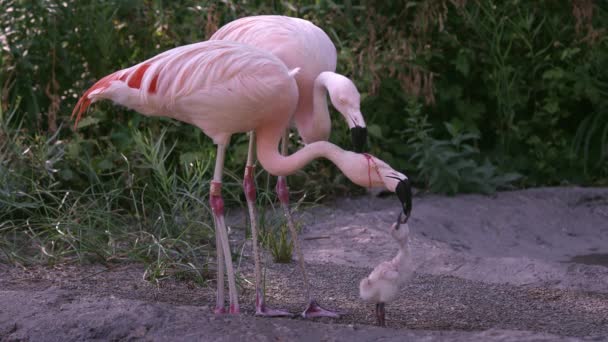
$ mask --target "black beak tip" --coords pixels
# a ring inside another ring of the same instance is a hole
[[[367,127],[356,126],[352,128],[351,129],[351,135],[353,147],[353,150],[358,153],[361,153],[365,151],[365,149],[367,142]]]
[[[402,224],[407,222],[411,214],[412,206],[412,194],[410,181],[407,178],[400,181],[397,186],[395,192],[402,204],[403,210],[403,216],[404,214],[403,222],[401,222],[402,217],[401,213],[397,221]]]

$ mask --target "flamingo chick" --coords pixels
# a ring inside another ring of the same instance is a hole
[[[231,135],[236,133],[255,132],[258,159],[265,170],[276,176],[286,176],[295,172],[317,158],[330,159],[353,183],[368,187],[379,186],[396,193],[402,204],[404,215],[408,217],[411,210],[411,191],[409,178],[373,156],[345,151],[327,141],[320,141],[309,144],[292,155],[282,155],[278,150],[279,141],[287,128],[298,101],[298,89],[295,78],[298,69],[290,69],[274,55],[247,45],[225,41],[208,41],[174,48],[129,68],[117,71],[101,79],[85,92],[73,110],[72,116],[76,116],[75,127],[91,103],[102,100],[109,100],[148,116],[162,116],[172,118],[198,127],[217,144],[216,161],[209,199],[215,222],[218,270],[216,314],[225,313],[224,284],[224,265],[227,273],[229,293],[229,313],[239,314],[238,296],[224,216],[224,204],[221,193],[224,162],[226,151]]]
[[[363,279],[360,283],[359,290],[361,298],[366,301],[376,303],[376,312],[377,324],[380,326],[385,326],[385,303],[392,301],[397,295],[402,285],[412,277],[414,268],[411,258],[408,244],[409,228],[406,217],[402,221],[402,213],[400,213],[398,219],[391,227],[391,235],[399,245],[399,250],[396,256],[390,261],[385,261],[376,266],[369,276]]]

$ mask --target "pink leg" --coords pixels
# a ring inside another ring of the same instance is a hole
[[[216,306],[214,312],[216,314],[222,314],[226,313],[224,305],[224,258],[220,236],[217,230],[217,225],[216,227],[215,235],[216,235],[217,273],[217,285],[216,302]],[[212,210],[216,210],[212,206]]]
[[[282,206],[293,241],[295,251],[298,259],[298,263],[302,277],[308,302],[306,309],[302,313],[303,318],[325,317],[340,318],[339,314],[322,308],[313,298],[311,294],[310,284],[307,277],[307,273],[305,267],[303,254],[299,243],[298,236],[291,214],[289,206],[289,191],[285,177],[281,176],[277,178],[276,192]],[[287,155],[287,150],[288,136],[286,131],[282,140],[282,154]]]
[[[240,313],[234,270],[232,262],[227,232],[224,220],[224,203],[221,194],[221,178],[226,145],[218,145],[218,150],[214,175],[214,179],[211,183],[210,190],[210,203],[213,213],[216,231],[216,242],[220,242],[217,246],[218,272],[218,281],[217,300],[215,312],[219,314],[225,312],[224,308],[223,287],[223,269],[218,265],[223,258],[226,268],[228,278],[229,296],[229,313],[236,314]]]
[[[256,199],[256,191],[254,177],[253,152],[254,154],[254,133],[251,131],[250,136],[249,148],[247,162],[243,184],[249,212],[252,235],[253,250],[255,266],[255,288],[256,296],[255,305],[256,315],[269,317],[286,316],[294,316],[287,311],[272,309],[266,306],[264,302],[264,294],[262,289],[261,268],[261,262],[258,241],[257,218],[257,212],[255,207]]]

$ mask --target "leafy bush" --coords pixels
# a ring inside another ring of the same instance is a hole
[[[426,182],[429,189],[434,192],[452,194],[460,192],[477,192],[489,194],[494,192],[499,188],[504,188],[521,177],[518,173],[501,173],[486,157],[482,163],[478,162],[481,158],[480,152],[475,146],[479,139],[478,133],[462,132],[452,124],[446,122],[445,126],[450,136],[449,139],[442,140],[433,138],[431,126],[426,115],[420,114],[421,106],[413,101],[409,106],[408,128],[404,130],[404,135],[410,137],[407,141],[412,151],[410,160],[414,162],[420,178]]]
[[[382,134],[376,136],[372,144],[383,157],[401,168],[417,172],[406,163],[411,152],[400,138],[398,129],[407,126],[408,118],[403,109],[412,95],[422,99],[435,137],[444,139],[450,136],[444,123],[448,122],[459,131],[478,134],[480,138],[477,147],[501,169],[518,172],[526,176],[521,185],[547,185],[575,182],[587,184],[605,178],[606,158],[599,156],[603,143],[598,129],[594,130],[593,143],[573,145],[594,149],[592,163],[600,163],[592,171],[584,172],[584,163],[572,145],[577,130],[581,131],[580,137],[589,135],[591,122],[585,118],[595,117],[597,125],[603,127],[607,118],[603,115],[608,87],[608,70],[604,68],[608,41],[605,36],[606,5],[590,1],[539,1],[535,2],[507,1],[500,3],[489,1],[412,2],[375,7],[365,22],[369,24],[368,35],[358,35],[361,40],[376,39],[374,50],[362,48],[348,53],[359,56],[361,74],[382,75],[373,79],[370,93],[363,104],[363,112]]]

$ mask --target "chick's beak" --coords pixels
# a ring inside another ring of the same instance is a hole
[[[356,126],[350,129],[353,147],[353,151],[357,153],[361,153],[365,151],[366,150],[367,140],[367,127]]]

